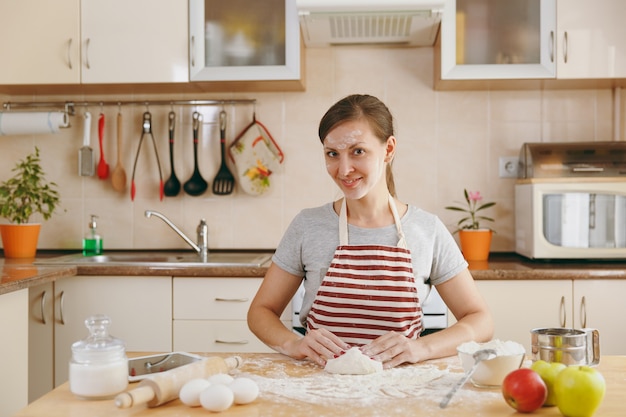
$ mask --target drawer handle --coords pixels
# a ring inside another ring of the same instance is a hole
[[[45,308],[47,293],[48,292],[44,290],[41,297],[41,301],[40,305],[41,311],[41,320],[42,324],[46,325],[47,323],[47,321],[45,315]]]
[[[250,343],[246,340],[234,341],[229,341],[218,339],[217,340],[216,338],[215,343],[220,344],[240,345],[244,345]]]
[[[60,314],[59,319],[61,324],[64,325],[65,325],[64,314],[64,303],[65,295],[63,290],[60,295],[60,308],[59,310]]]
[[[586,299],[584,295],[581,300],[580,307],[580,311],[581,325],[583,329],[587,327],[586,323],[587,319],[586,312]]]
[[[249,298],[229,298],[217,297],[216,296],[215,301],[222,302],[245,302],[249,301]]]

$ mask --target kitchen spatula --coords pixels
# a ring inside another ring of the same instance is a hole
[[[93,150],[90,146],[91,118],[91,115],[87,110],[84,114],[84,123],[83,144],[79,151],[79,176],[93,176],[95,172],[95,167],[93,154]]]
[[[219,115],[220,136],[221,164],[219,170],[213,182],[213,186],[212,190],[215,195],[227,195],[233,193],[235,179],[228,167],[226,163],[225,135],[226,123],[226,113],[223,109]]]

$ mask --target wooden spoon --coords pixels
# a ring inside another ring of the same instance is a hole
[[[113,188],[117,191],[123,192],[126,188],[126,181],[127,183],[126,173],[121,163],[122,134],[122,114],[118,112],[117,119],[117,161],[115,166],[111,174],[111,179]]]

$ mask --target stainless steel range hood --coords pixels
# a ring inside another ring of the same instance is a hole
[[[440,24],[445,0],[296,0],[304,42],[307,47],[317,47],[347,44],[394,44],[402,46],[432,46],[436,39]]]

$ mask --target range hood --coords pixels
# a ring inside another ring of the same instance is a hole
[[[394,44],[408,46],[432,46],[436,39],[444,6],[444,0],[296,0],[304,43],[308,47],[318,47],[347,44]]]

